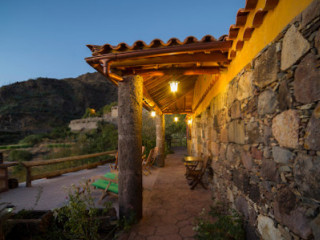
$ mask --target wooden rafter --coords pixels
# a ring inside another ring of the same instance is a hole
[[[117,60],[112,62],[111,67],[111,68],[124,67],[144,66],[144,65],[167,64],[193,63],[204,62],[228,62],[228,59],[226,54],[219,52],[213,52],[208,54],[204,53],[184,54],[177,55],[173,55],[158,57],[139,59]]]
[[[163,111],[164,111],[178,101],[184,98],[185,98],[186,95],[190,94],[193,90],[193,88],[186,93],[178,97],[175,102],[168,103],[167,105],[162,106]],[[185,109],[185,106],[184,107]]]

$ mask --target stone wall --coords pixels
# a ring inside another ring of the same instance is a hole
[[[97,129],[98,125],[98,123],[102,121],[104,122],[108,122],[113,124],[118,125],[118,106],[114,106],[111,108],[111,112],[104,114],[103,117],[93,117],[82,119],[77,119],[70,121],[69,126],[69,127],[73,132],[88,131],[95,129]]]
[[[320,239],[320,120],[320,29],[320,1],[317,0],[291,22],[284,31],[230,82],[227,89],[212,100],[210,106],[193,121],[192,130],[191,153],[196,155],[203,154],[213,154],[213,162],[214,176],[213,185],[215,197],[221,200],[232,202],[233,206],[243,215],[246,221],[247,239],[300,239]]]

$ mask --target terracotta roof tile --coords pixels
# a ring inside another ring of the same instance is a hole
[[[197,43],[213,42],[218,41],[224,41],[226,37],[219,38],[218,40],[214,38],[214,37],[210,35],[206,35],[200,40],[193,36],[190,36],[181,41],[177,38],[173,38],[169,39],[166,43],[159,39],[155,39],[150,42],[150,44],[146,44],[144,41],[140,40],[134,42],[132,46],[127,45],[129,44],[124,43],[120,43],[116,46],[113,46],[109,44],[105,44],[101,46],[95,45],[87,45],[90,50],[92,51],[94,56],[96,55],[112,53],[129,51],[136,50],[140,50],[154,48],[158,48],[172,46],[183,45]]]

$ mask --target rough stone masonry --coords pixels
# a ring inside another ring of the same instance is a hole
[[[237,210],[242,213],[246,221],[247,239],[256,239],[320,239],[320,112],[320,1],[317,0],[291,22],[275,40],[256,56],[229,84],[225,92],[221,93],[213,99],[209,107],[193,121],[192,130],[192,154],[211,153],[214,157],[213,165],[214,173],[213,189],[215,197],[224,201],[230,201]]]

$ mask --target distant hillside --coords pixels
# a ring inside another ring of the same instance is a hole
[[[84,113],[87,107],[98,109],[105,105],[117,100],[117,88],[108,81],[99,73],[88,73],[75,78],[60,79],[42,78],[20,82],[5,86],[0,88],[0,132],[10,132],[14,131],[25,132],[45,132],[55,127],[68,122],[73,119],[81,117]]]

